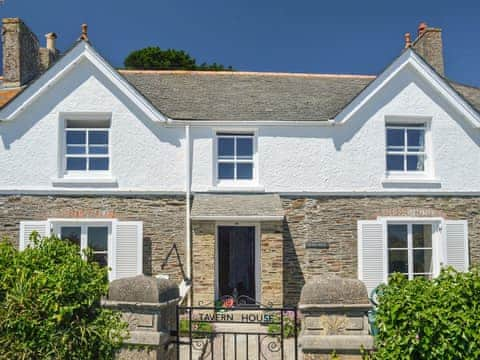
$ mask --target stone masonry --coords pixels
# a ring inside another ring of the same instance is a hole
[[[216,226],[215,222],[209,221],[194,221],[192,225],[193,234],[192,238],[193,244],[193,304],[198,305],[207,304],[211,305],[215,298],[215,238]],[[261,297],[260,302],[264,304],[272,304],[278,306],[282,306],[283,290],[283,246],[282,222],[264,222],[260,224],[261,272],[260,276],[261,286]]]
[[[468,220],[469,230],[470,263],[480,263],[480,197],[422,197],[418,196],[380,197],[332,197],[283,197],[283,205],[285,210],[284,233],[284,300],[286,305],[297,305],[303,284],[317,275],[334,274],[348,278],[357,278],[357,220],[374,220],[379,216],[443,217],[447,219],[458,220]],[[328,243],[328,249],[306,249],[305,243],[312,240]]]
[[[7,238],[17,244],[19,240],[19,222],[23,220],[45,220],[49,218],[116,218],[120,220],[143,221],[144,249],[144,273],[148,275],[155,275],[159,273],[170,275],[171,279],[178,283],[182,280],[182,271],[175,252],[171,254],[164,269],[160,268],[175,243],[182,263],[184,262],[185,224],[185,198],[178,196],[149,196],[139,197],[105,196],[11,196],[0,196],[0,239]],[[182,264],[184,270],[186,265]]]

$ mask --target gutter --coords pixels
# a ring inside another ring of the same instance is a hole
[[[164,126],[170,126],[174,127],[179,126],[186,126],[190,125],[195,126],[300,126],[327,127],[331,127],[340,124],[334,119],[311,121],[295,120],[297,121],[287,120],[266,121],[244,120],[221,121],[217,120],[184,120],[174,119],[168,118]]]

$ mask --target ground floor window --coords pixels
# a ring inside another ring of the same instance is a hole
[[[397,272],[404,274],[409,280],[418,277],[423,277],[431,279],[434,273],[433,264],[433,236],[434,230],[432,224],[405,223],[407,224],[392,223],[387,225],[388,263],[388,275]]]
[[[71,242],[77,245],[82,249],[90,248],[93,253],[93,260],[103,266],[108,266],[108,245],[110,234],[110,225],[84,224],[66,224],[64,225],[58,225],[57,227],[60,238]]]

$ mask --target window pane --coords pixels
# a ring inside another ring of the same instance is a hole
[[[76,245],[80,247],[81,243],[80,238],[81,240],[81,227],[61,227],[61,229],[60,236],[62,240],[67,240]]]
[[[102,170],[108,170],[109,168],[109,158],[90,158],[89,161],[89,170],[95,170],[93,171]]]
[[[246,158],[251,159],[253,156],[253,139],[251,138],[238,138],[237,141],[237,157],[242,158]]]
[[[408,129],[407,132],[407,140],[408,146],[410,151],[424,151],[424,130],[422,129]]]
[[[93,256],[93,261],[98,263],[99,265],[104,267],[108,266],[108,255],[103,253],[94,253]]]
[[[95,251],[107,251],[108,241],[108,227],[88,227],[88,247],[92,248]]]
[[[433,271],[432,268],[432,250],[415,250],[413,251],[414,263],[414,273],[430,273]]]
[[[397,272],[404,273],[408,273],[408,250],[389,250],[389,260],[388,258],[389,273]]]
[[[221,158],[233,158],[234,154],[234,138],[220,138],[222,137],[218,138],[218,156]]]
[[[404,169],[404,159],[403,155],[387,155],[387,170],[392,171],[403,171]]]
[[[86,142],[86,132],[84,131],[67,131],[67,138],[66,140],[67,144],[85,144]]]
[[[388,248],[408,248],[408,226],[405,224],[389,224],[388,227]]]
[[[108,154],[108,147],[104,146],[89,146],[89,154]]]
[[[423,171],[424,169],[424,156],[422,155],[407,155],[407,171]]]
[[[237,166],[237,179],[253,179],[253,164],[251,163],[238,163]]]
[[[67,146],[67,154],[85,154],[85,146]]]
[[[69,170],[86,170],[86,158],[72,158],[68,157],[67,160],[66,165],[66,169]]]
[[[89,131],[89,144],[108,144],[108,132],[106,131]]]
[[[234,164],[232,163],[219,163],[218,166],[218,178],[221,179],[234,179]]]
[[[432,246],[432,227],[431,225],[419,224],[414,224],[412,225],[413,247],[416,248],[431,248]]]
[[[387,147],[404,147],[404,129],[387,129]]]

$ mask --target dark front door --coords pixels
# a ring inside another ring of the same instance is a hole
[[[219,296],[233,295],[246,296],[253,301],[255,297],[255,227],[251,226],[220,226],[218,229],[218,272]]]

